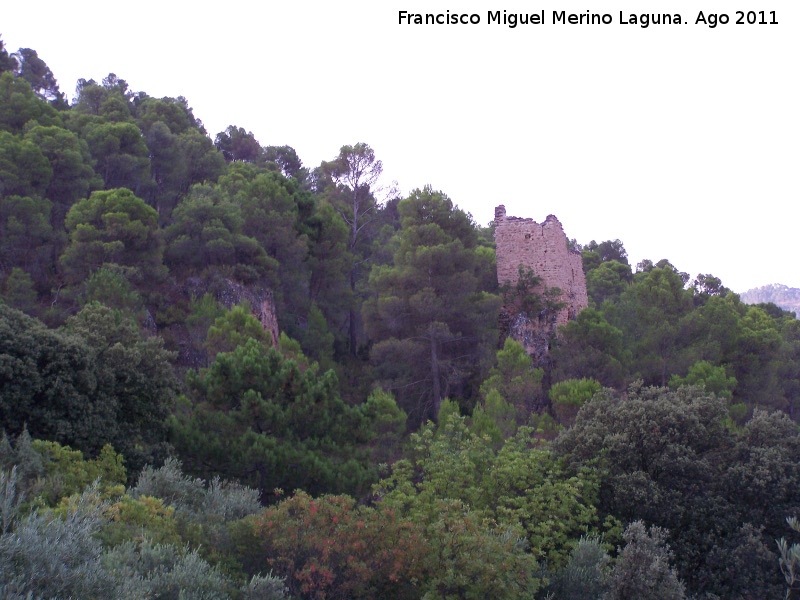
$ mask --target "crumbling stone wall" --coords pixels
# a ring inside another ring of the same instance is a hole
[[[548,215],[543,223],[539,224],[532,219],[507,216],[504,205],[495,208],[495,235],[498,282],[501,286],[507,283],[513,287],[519,282],[519,265],[531,269],[541,280],[541,287],[534,292],[543,293],[545,289],[560,288],[561,294],[552,299],[563,307],[557,310],[544,309],[537,315],[521,314],[515,307],[505,306],[501,318],[501,326],[505,333],[523,344],[538,363],[546,358],[550,338],[555,335],[558,327],[577,317],[578,313],[588,305],[585,276],[583,271],[581,253],[569,249],[567,239],[560,221],[553,215]]]

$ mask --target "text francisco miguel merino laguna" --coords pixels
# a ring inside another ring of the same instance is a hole
[[[686,21],[680,13],[658,13],[626,14],[621,11],[616,22],[610,13],[593,13],[588,10],[583,13],[571,13],[555,10],[551,11],[551,21],[547,22],[545,10],[532,13],[513,13],[498,10],[487,11],[485,23],[489,24],[504,25],[512,29],[520,25],[542,25],[547,24],[560,25],[609,25],[613,24],[630,25],[637,25],[644,28],[654,25],[702,24],[712,28],[725,24],[777,25],[776,11],[737,11],[732,15],[721,13],[705,13],[701,11]],[[399,25],[478,25],[482,23],[481,15],[477,13],[459,13],[447,11],[443,13],[417,13],[400,10],[399,15]]]

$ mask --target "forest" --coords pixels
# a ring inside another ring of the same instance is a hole
[[[534,314],[551,309],[552,290],[542,289],[534,272],[514,286],[498,284],[492,223],[482,227],[443,192],[426,185],[403,197],[381,184],[382,163],[368,143],[344,145],[318,166],[305,166],[292,147],[263,145],[248,129],[233,125],[211,137],[184,98],[153,98],[112,73],[101,81],[80,79],[70,102],[45,62],[30,48],[11,52],[0,42],[0,597],[11,599],[336,599],[753,599],[800,596],[800,320],[772,303],[746,304],[711,273],[691,276],[664,259],[631,265],[621,240],[568,242],[582,257],[590,304],[554,336],[545,359],[534,362],[520,343],[505,335],[498,319],[503,306]]]

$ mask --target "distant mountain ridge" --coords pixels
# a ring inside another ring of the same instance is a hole
[[[800,315],[800,289],[791,287],[781,284],[770,284],[768,285],[751,289],[741,294],[740,297],[743,302],[749,304],[767,303],[771,302],[783,309],[794,312],[796,316]]]

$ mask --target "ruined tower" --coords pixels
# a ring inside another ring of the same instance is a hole
[[[542,225],[531,219],[506,216],[505,206],[501,205],[495,208],[495,234],[498,283],[513,288],[519,283],[520,265],[530,270],[541,279],[541,283],[534,291],[541,294],[550,289],[549,305],[541,308],[537,314],[528,314],[506,301],[501,318],[501,327],[505,333],[521,343],[537,362],[543,362],[546,358],[550,340],[556,333],[558,327],[577,317],[578,313],[589,304],[580,251],[569,250],[567,238],[559,221],[554,215],[548,215]]]

